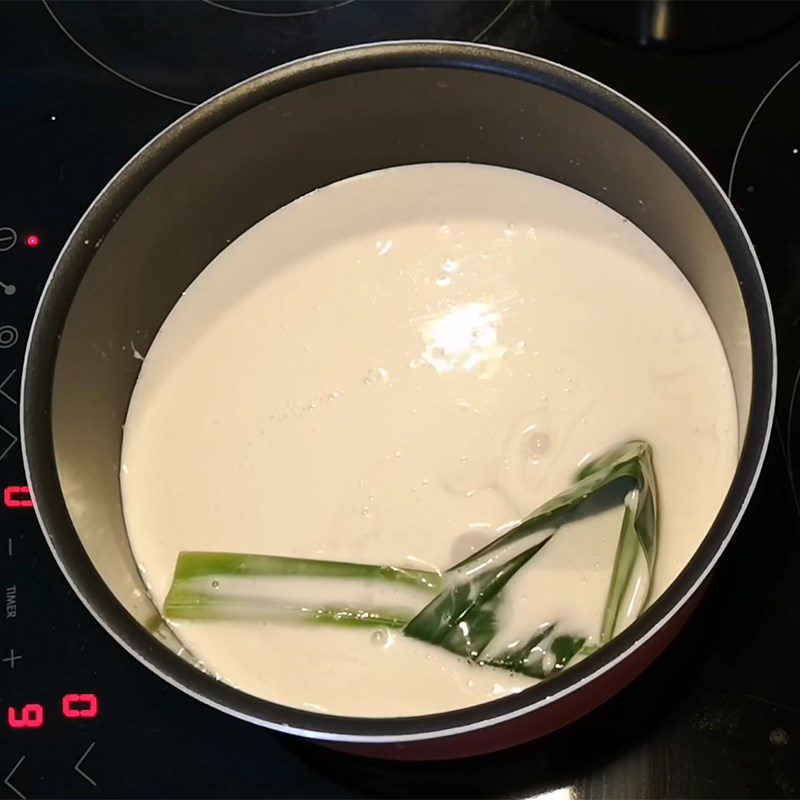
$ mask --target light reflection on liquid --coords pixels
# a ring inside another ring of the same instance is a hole
[[[426,347],[421,355],[422,360],[434,367],[439,374],[460,370],[475,374],[481,379],[489,379],[494,375],[507,348],[500,343],[498,337],[498,327],[501,321],[501,313],[489,304],[481,302],[473,302],[456,307],[444,314],[424,321],[418,328]]]

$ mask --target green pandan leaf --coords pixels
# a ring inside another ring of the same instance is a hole
[[[531,621],[531,636],[522,643],[490,655],[500,626],[500,609],[505,588],[586,501],[613,483],[626,490],[625,507],[602,623],[599,645],[611,639],[619,627],[622,607],[631,590],[631,580],[637,561],[642,559],[646,569],[638,595],[637,615],[648,597],[657,548],[657,498],[651,446],[643,441],[631,441],[612,449],[582,467],[573,486],[541,506],[516,527],[440,575],[436,572],[385,566],[247,554],[190,552],[179,555],[172,586],[165,602],[164,614],[171,619],[272,619],[344,625],[402,628],[405,635],[442,647],[477,663],[487,664],[541,679],[568,665],[576,656],[585,657],[596,649],[597,644],[586,644],[586,636],[562,630],[558,621]]]
[[[165,601],[164,612],[169,619],[215,619],[300,621],[361,626],[402,628],[413,614],[441,589],[443,579],[435,572],[401,568],[319,560],[232,553],[200,552],[182,552],[178,558],[172,585]]]
[[[587,464],[579,473],[575,484],[540,507],[513,529],[446,572],[443,590],[404,627],[405,634],[430,643],[440,645],[464,657],[477,660],[499,630],[498,608],[501,590],[525,564],[549,542],[571,515],[600,490],[618,482],[629,485],[621,532],[604,614],[600,639],[602,643],[611,638],[617,626],[622,602],[626,594],[639,548],[644,554],[648,584],[654,562],[656,545],[656,515],[655,482],[650,444],[642,441],[632,441],[619,446]],[[516,655],[514,663],[522,664],[531,656],[522,651]],[[570,657],[579,651],[584,642],[584,636]],[[535,631],[542,621],[536,621],[532,627]]]

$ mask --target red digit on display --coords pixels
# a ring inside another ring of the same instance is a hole
[[[37,728],[41,727],[44,721],[44,711],[42,705],[33,703],[23,706],[19,715],[14,707],[8,707],[7,717],[9,726],[13,728]]]
[[[30,489],[26,486],[7,486],[4,490],[3,495],[4,505],[8,508],[28,508],[34,506],[30,496]]]
[[[98,701],[96,695],[88,693],[83,694],[71,693],[63,696],[62,701],[62,712],[65,717],[70,718],[93,718],[97,716],[98,712]]]

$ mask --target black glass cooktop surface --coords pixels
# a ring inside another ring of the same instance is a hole
[[[597,798],[800,797],[800,684],[794,655],[800,635],[800,506],[797,499],[800,417],[794,413],[800,364],[800,22],[795,4],[760,4],[758,19],[743,25],[737,4],[714,3],[719,24],[708,29],[708,15],[670,17],[663,3],[607,5],[600,17],[585,4],[441,0],[433,2],[187,0],[183,2],[9,2],[0,4],[0,436],[0,592],[0,797],[302,797],[306,798],[429,797]],[[756,496],[697,612],[665,656],[612,702],[562,732],[504,753],[450,764],[399,765],[360,759],[267,732],[213,711],[160,681],[115,644],[73,595],[42,540],[24,483],[17,417],[23,348],[35,304],[57,253],[87,205],[122,164],[148,140],[189,108],[236,81],[297,56],[353,43],[414,37],[471,40],[506,46],[564,63],[607,83],[651,111],[690,145],[728,191],[752,235],[772,292],[778,332],[781,379],[776,431]]]

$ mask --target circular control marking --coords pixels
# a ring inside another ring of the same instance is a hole
[[[0,227],[0,253],[9,250],[14,247],[17,241],[17,234],[15,230],[7,226],[5,227]]]
[[[7,349],[15,345],[19,338],[19,333],[17,329],[10,325],[0,326],[0,349]]]

